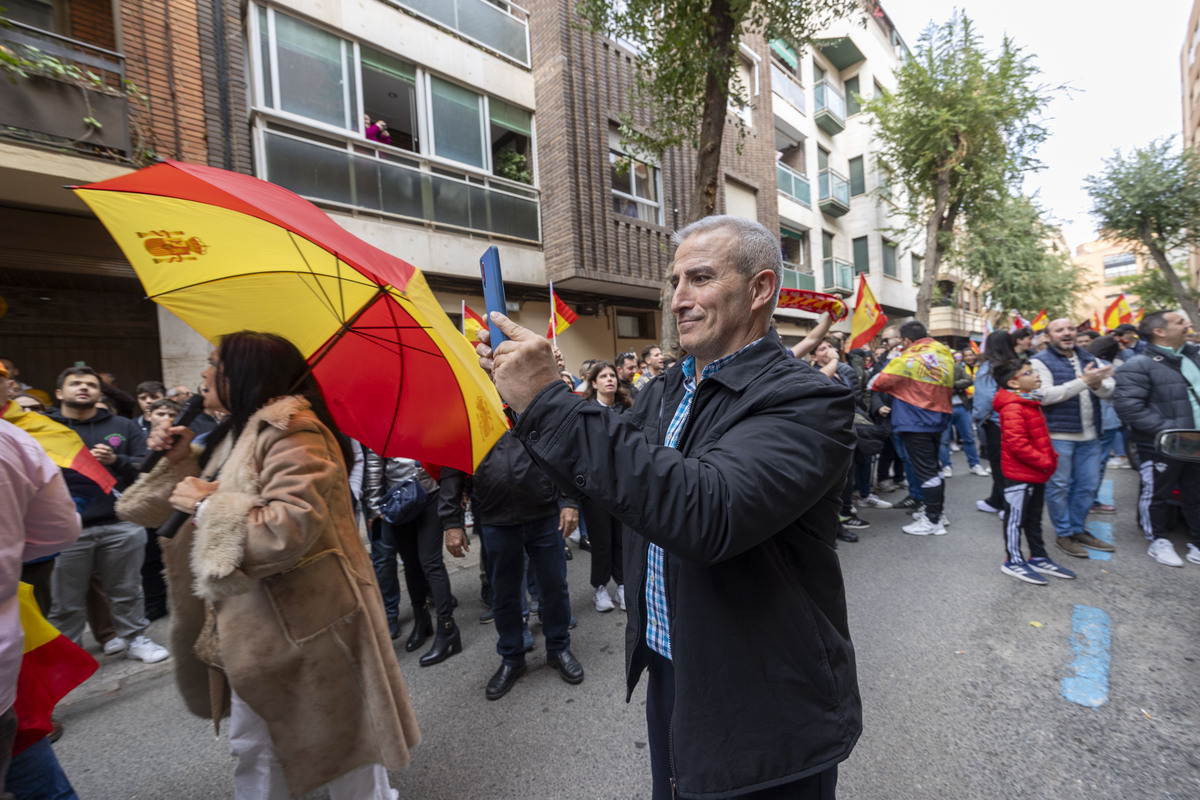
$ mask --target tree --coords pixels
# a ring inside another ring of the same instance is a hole
[[[1032,83],[1040,70],[1007,36],[996,56],[985,52],[969,18],[957,14],[941,27],[930,26],[922,35],[915,54],[896,71],[897,88],[867,102],[864,109],[873,114],[881,161],[892,177],[892,185],[904,187],[907,217],[925,231],[924,274],[918,292],[916,318],[926,324],[940,265],[956,244],[956,233],[963,228],[981,230],[1010,200],[1025,173],[1041,167],[1033,153],[1047,135],[1040,116],[1054,90]]]
[[[1102,234],[1107,238],[1124,243],[1153,260],[1194,326],[1200,326],[1200,307],[1168,261],[1167,253],[1177,247],[1189,248],[1200,244],[1200,158],[1194,150],[1174,147],[1172,136],[1154,142],[1123,157],[1119,150],[1104,162],[1104,168],[1098,175],[1088,176],[1084,185],[1093,201],[1092,214],[1099,221]]]
[[[747,30],[761,31],[770,39],[781,39],[799,50],[812,41],[816,33],[860,7],[854,0],[611,0],[579,0],[577,12],[591,31],[640,43],[644,51],[636,58],[631,97],[634,107],[649,113],[650,127],[637,126],[631,114],[620,117],[622,142],[634,152],[659,156],[667,149],[689,145],[697,151],[697,158],[691,194],[685,213],[685,224],[714,213],[720,175],[720,163],[729,99],[749,103],[749,89],[735,80],[739,43]],[[661,342],[664,351],[677,351],[678,335],[670,308],[671,287],[665,283],[661,300],[663,326]]]
[[[1178,307],[1179,298],[1172,284],[1155,264],[1153,268],[1148,268],[1136,275],[1126,277],[1118,281],[1123,291],[1130,295],[1134,295],[1140,300],[1142,308],[1150,310]],[[1194,301],[1200,298],[1187,275],[1179,275],[1181,265],[1176,265],[1171,268],[1180,279],[1188,296]]]
[[[1017,310],[1031,317],[1044,308],[1052,319],[1072,315],[1077,295],[1086,287],[1078,270],[1066,254],[1054,251],[1050,245],[1059,232],[1044,220],[1042,213],[1032,199],[1022,196],[1009,196],[1004,201],[993,204],[988,220],[972,226],[966,231],[961,245],[948,261],[967,275],[977,278],[988,294],[991,305],[1004,311]]]

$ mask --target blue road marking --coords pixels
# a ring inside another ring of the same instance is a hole
[[[1098,521],[1088,521],[1085,528],[1094,536],[1098,539],[1112,545],[1113,537],[1113,531],[1112,524],[1108,522]],[[1098,560],[1111,560],[1113,553],[1089,549],[1087,551],[1089,559]]]
[[[1108,701],[1109,670],[1111,659],[1111,621],[1109,615],[1102,609],[1080,605],[1075,605],[1073,616],[1073,631],[1070,644],[1076,656],[1068,669],[1068,675],[1061,679],[1061,694],[1066,700],[1095,709]]]
[[[1104,504],[1113,505],[1113,483],[1112,479],[1104,479],[1101,485],[1097,496],[1099,501]]]

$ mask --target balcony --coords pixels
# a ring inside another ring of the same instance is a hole
[[[865,60],[865,56],[849,36],[818,40],[815,45],[837,70],[842,71]]]
[[[830,168],[818,172],[818,203],[822,212],[834,217],[839,217],[849,212],[850,202],[849,181],[843,176]]]
[[[776,162],[777,172],[777,186],[779,192],[807,207],[811,207],[811,188],[808,179],[795,170],[780,162]]]
[[[781,97],[802,114],[806,113],[806,97],[803,87],[794,79],[772,62],[771,72],[772,91]]]
[[[854,280],[853,267],[849,262],[834,258],[824,258],[823,263],[823,271],[824,285],[822,291],[829,292],[836,292],[848,294],[852,293]]]
[[[797,289],[815,291],[815,277],[805,266],[784,261],[783,265],[782,288]]]
[[[814,85],[814,105],[815,111],[814,120],[821,129],[831,136],[840,133],[845,129],[846,109],[844,96],[836,89],[826,81],[822,80]]]
[[[528,25],[528,11],[504,0],[392,0],[398,5],[428,20],[525,67],[530,67]]]
[[[0,75],[0,136],[69,148],[79,152],[128,158],[132,156],[131,149],[128,101],[125,94],[124,57],[118,53],[15,22],[7,22],[0,29],[0,43],[15,64]]]
[[[369,212],[435,227],[482,233],[535,243],[540,241],[540,207],[538,190],[530,186],[371,142],[369,148],[362,139],[346,139],[344,144],[333,143],[326,132],[318,142],[298,132],[269,127],[262,132],[265,172],[261,177],[324,205]]]
[[[980,315],[963,308],[950,305],[936,305],[930,308],[928,330],[931,336],[950,337],[968,337],[972,334],[983,330],[984,318]]]

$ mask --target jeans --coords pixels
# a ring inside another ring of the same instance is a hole
[[[489,579],[493,592],[493,613],[498,636],[497,651],[506,665],[515,666],[524,663],[525,655],[522,598],[525,582],[524,562],[527,554],[536,577],[540,598],[540,608],[547,653],[557,653],[569,649],[570,604],[566,576],[566,563],[562,537],[558,527],[560,517],[556,514],[538,520],[508,525],[480,525],[481,536],[487,549]]]
[[[924,498],[920,480],[918,478],[909,458],[906,446],[900,434],[896,433],[891,436],[896,455],[903,465],[906,480],[908,487],[908,495],[918,501],[924,502]]]
[[[393,525],[383,520],[378,520],[379,533],[372,532],[371,555],[388,620],[398,617],[399,589],[396,559],[397,552],[404,563],[405,581],[413,608],[423,608],[427,597],[433,596],[436,615],[439,619],[450,619],[453,610],[449,579],[442,556],[443,536],[435,502],[430,502],[416,520],[400,525]]]
[[[953,411],[950,423],[942,434],[940,449],[940,462],[942,466],[951,466],[949,446],[953,436],[953,432],[957,430],[963,451],[967,457],[969,466],[974,467],[980,464],[979,454],[976,446],[971,415],[965,405],[953,405]]]
[[[855,479],[859,495],[864,499],[870,495],[872,491],[872,479],[874,457],[864,455],[856,451],[854,455],[853,467]]]
[[[57,759],[47,736],[13,757],[3,788],[18,799],[35,798],[39,800],[78,800],[78,796]]]
[[[98,574],[106,595],[116,635],[128,640],[142,635],[149,624],[145,614],[141,571],[145,555],[146,529],[125,521],[84,527],[78,540],[60,553],[56,560],[52,580],[52,610],[49,620],[62,634],[76,643],[80,643],[86,619],[86,600],[93,570]]]
[[[1046,504],[1052,524],[1058,536],[1062,537],[1084,532],[1086,519],[1096,495],[1100,476],[1099,465],[1100,439],[1093,439],[1083,442],[1052,439],[1053,446],[1058,455],[1058,465],[1046,488]]]

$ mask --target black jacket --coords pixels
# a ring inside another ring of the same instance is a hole
[[[834,546],[841,489],[854,447],[851,391],[788,355],[774,332],[700,385],[677,450],[661,445],[684,392],[680,367],[644,387],[633,410],[616,416],[554,384],[544,389],[523,413],[513,432],[560,486],[574,486],[625,523],[627,690],[630,696],[646,664],[644,586],[649,542],[657,543],[669,553],[667,589],[677,700],[671,726],[672,762],[679,797],[731,797],[797,780],[846,759],[861,732],[861,709],[842,578]]]
[[[73,429],[89,449],[100,443],[109,444],[116,454],[116,462],[105,467],[116,479],[115,493],[101,494],[85,507],[81,515],[84,527],[118,522],[114,507],[119,492],[131,485],[138,476],[138,466],[147,452],[146,437],[135,420],[117,416],[103,409],[97,409],[97,413],[89,420],[83,421],[66,417],[57,409],[50,409],[46,416]]]
[[[1134,441],[1144,444],[1151,444],[1159,431],[1174,428],[1194,428],[1195,424],[1188,381],[1182,375],[1182,357],[1187,357],[1200,367],[1200,346],[1189,343],[1184,345],[1181,357],[1154,345],[1148,345],[1143,353],[1123,363],[1115,372],[1115,388],[1111,402],[1122,422],[1129,427]]]
[[[462,492],[467,491],[477,524],[506,525],[530,522],[559,514],[560,491],[530,456],[525,447],[507,431],[480,463],[473,476],[445,466],[440,473],[438,511],[444,530],[464,527],[464,511],[461,505]],[[578,508],[578,500],[566,497],[563,505]]]

